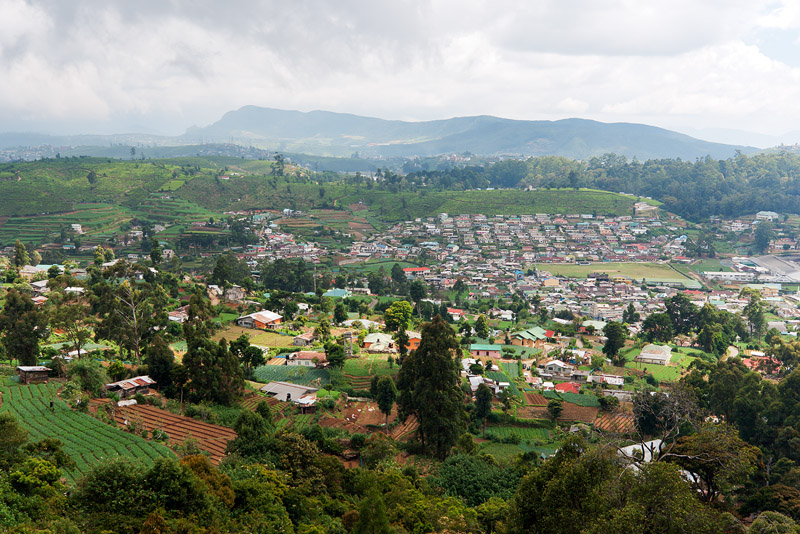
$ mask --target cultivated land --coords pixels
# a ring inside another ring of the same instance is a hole
[[[16,417],[19,424],[29,432],[29,440],[36,441],[48,438],[57,438],[62,441],[64,450],[76,463],[76,468],[64,471],[65,476],[73,481],[88,473],[95,465],[109,458],[117,456],[126,456],[143,461],[145,465],[151,466],[156,458],[163,456],[173,456],[172,452],[165,446],[145,440],[139,436],[114,428],[87,414],[74,411],[65,403],[56,397],[57,383],[10,386],[0,388],[2,396],[2,405],[0,411],[8,411]],[[54,411],[50,412],[50,401],[54,400]]]
[[[575,278],[585,278],[591,273],[598,272],[607,273],[611,276],[618,275],[625,276],[639,281],[643,278],[649,281],[670,282],[678,282],[693,285],[694,281],[676,270],[667,264],[653,263],[593,263],[588,265],[568,264],[531,264],[530,267],[547,271],[554,275]]]

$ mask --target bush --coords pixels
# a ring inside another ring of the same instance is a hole
[[[140,393],[138,393],[134,395],[134,399],[136,400],[137,404],[144,405],[142,404],[147,404],[147,400],[145,396]]]
[[[350,442],[350,447],[356,450],[360,450],[364,446],[366,439],[366,435],[358,433],[351,435]]]

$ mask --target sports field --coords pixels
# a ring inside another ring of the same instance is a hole
[[[644,279],[648,281],[667,282],[679,282],[690,288],[697,285],[696,281],[689,278],[677,271],[667,264],[656,263],[633,262],[629,263],[593,263],[588,265],[570,264],[531,264],[530,267],[549,272],[554,275],[575,278],[586,278],[590,273],[599,272],[607,273],[612,277],[616,275],[625,276],[637,281]]]

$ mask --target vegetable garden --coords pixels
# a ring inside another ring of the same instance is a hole
[[[149,442],[136,435],[116,429],[86,414],[75,411],[55,396],[58,386],[54,384],[37,384],[28,386],[0,387],[3,402],[0,411],[8,411],[16,417],[20,425],[29,432],[29,439],[35,441],[47,438],[59,438],[63,444],[63,449],[76,463],[76,468],[64,471],[64,477],[74,481],[86,474],[95,464],[106,459],[117,456],[126,456],[139,459],[150,467],[158,457],[174,455],[166,446]],[[50,412],[49,403],[54,399],[54,412]]]

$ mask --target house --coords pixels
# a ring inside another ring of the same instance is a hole
[[[521,331],[513,333],[509,336],[512,344],[517,346],[542,348],[547,338],[547,331],[537,326]]]
[[[394,344],[394,340],[391,335],[383,333],[373,333],[367,335],[364,339],[362,347],[371,352],[394,352],[395,349]]]
[[[311,351],[300,351],[288,354],[286,360],[286,365],[291,366],[320,367],[325,367],[328,363],[325,352]]]
[[[464,316],[464,312],[462,309],[452,308],[447,308],[447,313],[451,315],[452,319],[455,321],[460,321]]]
[[[316,397],[317,388],[285,382],[271,382],[260,388],[260,391],[283,402],[292,402],[299,406],[303,410],[312,410],[317,399]]]
[[[19,375],[20,383],[25,384],[47,382],[51,370],[49,368],[42,366],[18,366],[15,372]]]
[[[560,393],[571,393],[578,394],[580,390],[580,385],[576,383],[572,382],[563,382],[555,385],[555,390]]]
[[[407,278],[412,279],[424,278],[426,275],[430,274],[430,267],[410,267],[408,268],[404,268],[403,271]]]
[[[421,340],[421,334],[416,332],[411,331],[407,331],[406,334],[408,339],[408,343],[406,346],[407,351],[411,351],[415,350],[419,347]]]
[[[236,320],[236,324],[241,327],[258,329],[269,329],[274,328],[282,322],[282,316],[269,310],[263,310],[239,318]]]
[[[663,345],[648,344],[642,349],[640,353],[635,359],[635,361],[642,363],[661,365],[668,365],[671,358],[671,347]]]
[[[470,344],[470,350],[471,356],[476,358],[479,357],[500,358],[501,354],[501,346],[494,344]]]
[[[566,376],[570,376],[575,369],[573,365],[565,363],[559,360],[550,360],[544,364],[543,368],[545,373],[552,375]]]
[[[292,344],[294,346],[298,346],[302,347],[310,345],[314,342],[315,337],[313,333],[309,332],[307,333],[303,333],[298,335],[294,337]]]
[[[231,302],[240,302],[245,299],[246,294],[245,290],[241,287],[237,285],[233,285],[233,286],[225,290],[224,295],[224,300]]]
[[[188,305],[186,305],[171,311],[168,314],[168,319],[171,321],[177,322],[181,324],[188,320]]]
[[[157,383],[147,375],[140,376],[104,385],[108,393],[116,393],[122,399],[133,396],[137,394],[150,394],[150,386],[154,385]]]
[[[349,290],[337,288],[333,288],[325,292],[322,296],[333,298],[347,298],[352,295]]]

